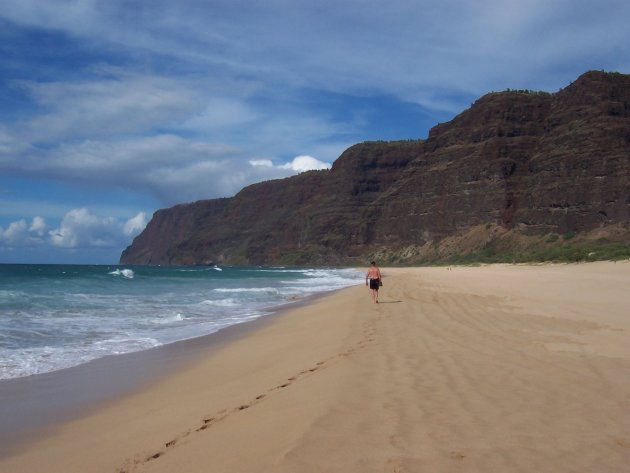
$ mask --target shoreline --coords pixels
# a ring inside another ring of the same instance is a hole
[[[30,439],[9,455],[0,457],[0,470],[18,473],[39,471],[140,473],[226,471],[265,471],[274,472],[327,471],[373,472],[454,471],[478,472],[581,471],[615,472],[623,470],[630,459],[630,422],[627,417],[627,400],[630,393],[630,320],[627,316],[630,262],[569,265],[414,268],[383,268],[384,282],[379,304],[371,304],[368,292],[361,286],[347,288],[254,321],[227,343],[221,343],[145,386],[119,396],[74,419],[54,425],[46,436]]]
[[[211,333],[192,338],[181,340],[144,350],[116,355],[108,355],[76,366],[30,376],[0,380],[0,459],[28,443],[44,437],[58,426],[96,411],[120,398],[139,391],[150,389],[152,385],[212,354],[222,346],[261,328],[286,312],[312,303],[318,299],[346,289],[342,288],[306,296],[292,302],[267,308],[264,315],[250,321],[240,322]]]
[[[121,397],[139,390],[148,389],[154,383],[201,357],[221,345],[239,336],[238,331],[247,329],[239,325],[254,324],[258,319],[222,329],[213,333],[145,350],[117,355],[110,355],[72,367],[25,377],[0,380],[0,416],[3,420],[0,430],[0,458],[8,452],[17,449],[24,443],[44,436],[56,426],[88,414]]]

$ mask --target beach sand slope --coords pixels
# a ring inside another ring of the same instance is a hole
[[[45,437],[0,460],[0,472],[166,472],[482,472],[623,472],[630,462],[630,263],[563,265],[385,269],[379,304],[372,304],[367,288],[359,285],[286,312],[225,346],[210,351],[204,359],[140,391],[114,401],[87,416],[60,426]]]

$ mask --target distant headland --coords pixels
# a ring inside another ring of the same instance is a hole
[[[382,264],[422,264],[508,261],[613,259],[630,256],[630,74],[589,71],[558,93],[511,90],[486,94],[452,120],[433,127],[426,140],[364,142],[350,147],[336,160],[330,170],[310,171],[284,179],[263,182],[246,187],[233,197],[199,201],[156,211],[146,228],[121,255],[122,264],[198,265],[202,264],[285,265],[352,265],[376,258]]]

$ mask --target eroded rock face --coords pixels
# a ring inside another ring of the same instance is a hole
[[[582,232],[630,221],[630,76],[615,73],[589,72],[556,94],[511,91],[487,94],[451,121],[433,127],[427,140],[395,142],[366,142],[351,147],[338,158],[330,171],[311,171],[294,177],[251,185],[232,198],[201,201],[158,211],[144,231],[121,255],[122,264],[207,264],[211,262],[235,264],[331,264],[352,263],[378,251],[422,246],[479,225],[498,225],[506,230],[516,227],[525,234]]]

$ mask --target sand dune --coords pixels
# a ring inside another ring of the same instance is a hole
[[[578,265],[510,266],[386,269],[380,304],[372,304],[364,286],[344,290],[283,314],[225,346],[209,351],[201,361],[140,391],[114,401],[90,415],[59,426],[45,438],[25,445],[13,455],[0,459],[0,471],[15,472],[355,472],[626,472],[630,463],[630,263],[595,263]]]

